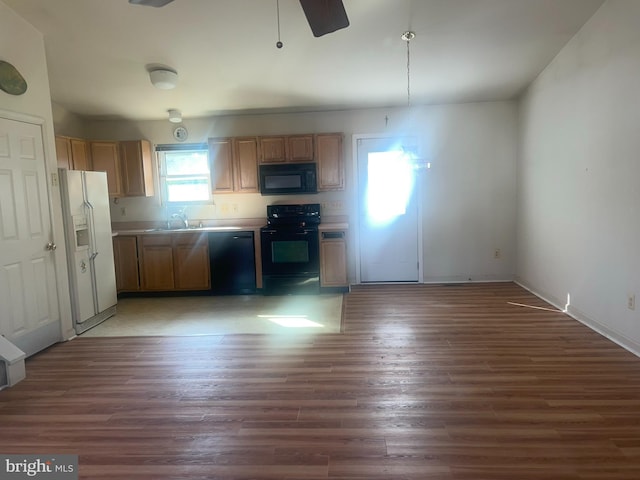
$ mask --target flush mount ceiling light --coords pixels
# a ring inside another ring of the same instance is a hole
[[[172,89],[176,87],[178,79],[178,75],[176,71],[168,69],[156,69],[149,71],[149,74],[151,82],[155,87],[163,90]]]
[[[176,109],[169,109],[168,111],[169,117],[169,121],[172,123],[178,123],[182,122],[182,118],[181,111]]]

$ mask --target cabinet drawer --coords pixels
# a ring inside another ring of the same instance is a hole
[[[164,235],[152,234],[150,235],[146,235],[142,236],[142,246],[172,246],[172,235]]]
[[[174,245],[178,246],[186,246],[207,243],[208,237],[206,233],[175,233]]]

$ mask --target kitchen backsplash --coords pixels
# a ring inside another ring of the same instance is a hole
[[[214,196],[214,205],[195,205],[185,207],[185,212],[188,219],[197,220],[213,220],[262,218],[266,216],[266,206],[270,204],[321,203],[322,215],[348,215],[349,211],[344,192],[328,192],[310,195],[262,196],[258,194],[234,194]],[[111,217],[112,223],[123,222],[150,221],[164,221],[174,213],[180,211],[182,207],[166,207],[161,205],[157,197],[143,198],[128,197],[111,201]]]

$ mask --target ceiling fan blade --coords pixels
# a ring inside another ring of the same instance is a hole
[[[314,36],[319,37],[324,35],[349,26],[349,22],[342,0],[299,0],[305,14]]]
[[[157,7],[155,8],[162,7],[173,1],[174,0],[129,0],[130,4],[146,6]]]

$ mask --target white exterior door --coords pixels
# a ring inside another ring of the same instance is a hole
[[[418,230],[417,185],[415,169],[401,139],[370,138],[357,140],[358,193],[359,197],[360,282],[417,282],[419,278],[418,251]]]
[[[30,355],[60,340],[61,330],[53,253],[52,232],[41,126],[0,118],[0,333],[26,353]]]

